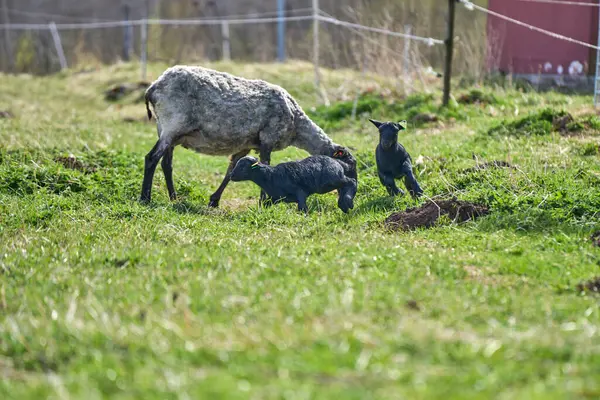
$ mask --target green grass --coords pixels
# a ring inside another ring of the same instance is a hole
[[[393,94],[379,97],[366,90],[376,80],[382,88],[386,80],[345,71],[323,71],[330,88],[350,80],[365,89],[360,112],[352,121],[347,98],[332,96],[329,110],[317,104],[310,65],[294,63],[281,66],[218,64],[219,68],[254,77],[264,77],[289,89],[337,142],[352,147],[359,162],[359,186],[355,210],[346,216],[337,208],[334,194],[310,197],[308,217],[297,213],[293,205],[279,205],[266,209],[257,208],[258,189],[250,183],[231,183],[218,210],[206,209],[208,197],[220,182],[228,161],[224,158],[205,156],[177,148],[174,160],[174,177],[180,200],[169,203],[160,167],[156,172],[152,204],[138,204],[145,155],[156,139],[155,127],[142,121],[146,109],[131,96],[117,103],[104,102],[103,93],[111,84],[136,81],[136,65],[120,65],[91,72],[61,74],[53,77],[0,76],[0,109],[9,109],[16,118],[0,120],[0,397],[4,399],[73,398],[342,399],[497,398],[501,399],[598,398],[600,394],[600,297],[576,291],[577,284],[600,275],[600,249],[592,246],[589,236],[600,228],[600,161],[596,120],[589,117],[590,97],[486,89],[475,95],[483,102],[457,102],[448,110],[439,109],[439,96],[414,95],[407,100]],[[451,197],[488,204],[491,215],[459,226],[446,221],[432,229],[403,233],[384,232],[383,221],[390,213],[416,205],[409,197],[389,198],[377,178],[373,155],[378,136],[366,117],[410,121],[400,139],[416,162],[417,175],[428,197]],[[487,134],[503,120],[509,128],[543,109],[571,112],[582,125],[566,136],[552,130],[540,135]],[[437,114],[440,122],[413,125],[413,109]],[[470,169],[478,161],[506,160],[515,168]],[[293,148],[273,154],[275,163],[304,157],[304,152]],[[64,165],[71,153],[77,161],[75,170]],[[149,72],[155,78],[165,66],[152,65]],[[140,118],[140,122],[123,122],[123,117]],[[426,99],[413,108],[410,99]]]

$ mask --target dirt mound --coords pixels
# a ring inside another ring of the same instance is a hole
[[[473,172],[481,170],[483,170],[491,168],[512,168],[512,165],[507,162],[499,160],[494,160],[496,161],[486,162],[482,163],[475,166],[475,167],[464,169],[463,172]]]
[[[439,120],[438,116],[432,113],[418,113],[411,120],[415,123],[421,123],[436,122]]]
[[[600,276],[586,282],[583,282],[577,285],[577,290],[580,292],[588,291],[597,293],[600,292]]]
[[[7,119],[14,118],[13,114],[9,111],[5,110],[0,110],[0,119]]]
[[[85,164],[72,155],[68,156],[59,156],[55,157],[54,161],[61,164],[65,167],[71,169],[78,170],[87,173],[91,173],[95,172],[96,168]]]
[[[572,115],[568,113],[564,114],[566,115],[559,116],[555,116],[552,121],[552,125],[554,130],[559,132],[561,133],[565,133],[569,131],[569,125],[575,121]]]
[[[150,122],[150,121],[147,116],[144,115],[144,116],[138,118],[130,117],[124,117],[122,120],[123,122],[128,123],[134,123],[141,122],[146,123]]]
[[[457,100],[458,103],[463,104],[493,104],[498,103],[496,99],[493,95],[485,93],[479,90],[473,90],[468,93],[462,94]]]
[[[106,91],[105,92],[105,100],[113,102],[119,100],[133,92],[139,91],[141,94],[139,98],[135,101],[140,101],[140,99],[143,99],[143,95],[145,91],[150,85],[148,82],[140,82],[136,83],[124,84],[117,85]]]
[[[486,206],[471,203],[454,199],[448,200],[430,201],[420,207],[408,209],[406,211],[391,214],[385,221],[386,228],[393,230],[404,230],[406,231],[422,227],[428,228],[434,226],[436,222],[441,216],[445,215],[455,222],[464,222],[469,220],[473,220],[481,216],[487,215],[490,212]]]
[[[594,246],[599,247],[600,247],[600,231],[596,231],[598,232],[593,233],[590,238]]]

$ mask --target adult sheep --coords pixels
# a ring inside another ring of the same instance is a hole
[[[270,164],[271,151],[281,150],[291,145],[305,150],[311,154],[331,155],[341,147],[333,142],[305,113],[288,92],[279,86],[260,80],[250,80],[202,67],[175,66],[166,70],[147,90],[145,96],[148,118],[152,117],[151,104],[157,121],[158,140],[145,159],[145,168],[140,201],[150,201],[152,181],[157,164],[160,159],[170,199],[176,199],[172,176],[173,148],[178,145],[209,155],[230,155],[230,161],[226,174],[220,186],[210,197],[209,206],[218,207],[221,196],[230,180],[231,172],[238,161],[252,150],[258,150],[261,163]],[[261,201],[266,196],[261,190]]]

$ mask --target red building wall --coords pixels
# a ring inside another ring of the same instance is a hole
[[[557,74],[560,65],[564,74],[568,74],[570,65],[576,60],[584,66],[584,74],[594,72],[595,51],[583,46],[551,37],[493,16],[488,16],[487,32],[488,40],[488,67],[493,71],[521,74]],[[515,0],[489,0],[488,9],[529,24],[585,42],[593,44],[597,44],[598,18],[598,7],[591,7],[561,4],[538,3]],[[582,3],[591,1],[574,0]]]

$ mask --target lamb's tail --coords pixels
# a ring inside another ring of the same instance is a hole
[[[146,90],[145,95],[145,103],[149,120],[153,119],[152,118],[152,113],[150,109],[149,104],[152,104],[154,107],[154,103],[152,95],[153,95],[155,89],[154,86],[151,86]]]

